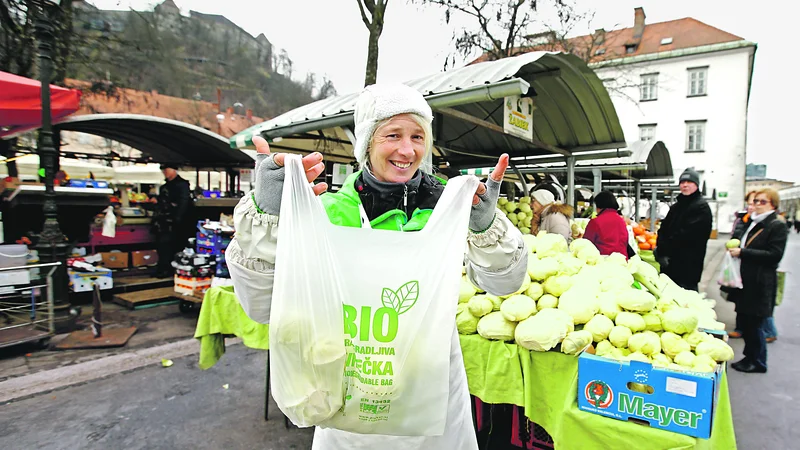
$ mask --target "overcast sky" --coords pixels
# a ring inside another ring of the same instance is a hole
[[[788,0],[761,3],[750,0],[607,0],[602,2],[585,0],[578,3],[579,8],[599,7],[592,23],[579,30],[580,35],[603,26],[606,30],[633,26],[633,7],[643,6],[649,23],[692,17],[758,44],[749,111],[747,161],[768,165],[767,176],[800,183],[800,158],[796,145],[786,142],[800,125],[796,118],[800,116],[795,109],[800,102],[795,72],[790,68],[799,66],[792,55],[797,51],[794,45],[800,3]],[[368,32],[361,20],[356,0],[225,0],[174,0],[184,13],[192,10],[223,15],[254,35],[264,33],[275,47],[286,49],[295,64],[295,78],[302,79],[308,70],[329,77],[341,94],[356,91],[363,85],[366,60]],[[445,24],[443,11],[411,4],[408,0],[390,0],[380,47],[378,80],[400,82],[440,71],[452,47],[452,34],[458,25],[471,22],[457,19],[449,25]],[[89,0],[102,9],[149,9],[161,1],[141,0]],[[548,0],[538,0],[543,7],[543,21],[552,15]]]

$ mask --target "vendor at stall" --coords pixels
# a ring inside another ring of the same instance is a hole
[[[619,211],[619,206],[612,192],[604,190],[595,195],[593,202],[598,211],[598,216],[589,221],[584,234],[584,238],[592,242],[600,252],[601,255],[609,255],[613,253],[619,253],[627,257],[631,256],[628,243],[629,237],[627,226]]]
[[[165,164],[160,167],[167,183],[160,188],[156,212],[153,221],[154,232],[157,240],[158,263],[156,277],[165,278],[171,277],[173,272],[171,264],[175,254],[183,248],[189,235],[188,230],[190,225],[188,212],[191,206],[191,202],[189,182],[178,175],[177,165]]]

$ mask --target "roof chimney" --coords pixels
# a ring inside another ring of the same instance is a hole
[[[594,35],[595,44],[600,45],[598,44],[603,44],[605,39],[605,32],[604,28],[599,28],[601,29],[596,29]]]
[[[638,41],[642,37],[644,30],[645,26],[645,22],[646,16],[643,7],[637,7],[634,9],[635,13],[633,32],[633,38]]]

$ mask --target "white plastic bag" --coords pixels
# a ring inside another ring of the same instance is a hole
[[[105,211],[105,215],[103,223],[102,236],[107,237],[114,238],[117,220],[115,215],[113,206],[108,206]]]
[[[722,286],[738,289],[742,289],[743,287],[740,271],[740,260],[734,257],[727,251],[722,263],[718,279],[718,283]]]
[[[371,229],[362,209],[362,228],[332,226],[322,205],[309,186],[299,157],[287,155],[277,251],[270,329],[270,359],[273,395],[280,409],[298,426],[318,425],[357,433],[414,436],[435,436],[444,433],[448,405],[450,352],[471,200],[478,182],[474,176],[451,179],[423,231],[410,233]]]

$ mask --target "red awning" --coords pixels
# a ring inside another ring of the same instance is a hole
[[[0,71],[0,138],[24,130],[37,128],[41,126],[41,82],[34,80]],[[77,111],[80,106],[81,91],[51,85],[51,108],[52,120],[55,121]]]

